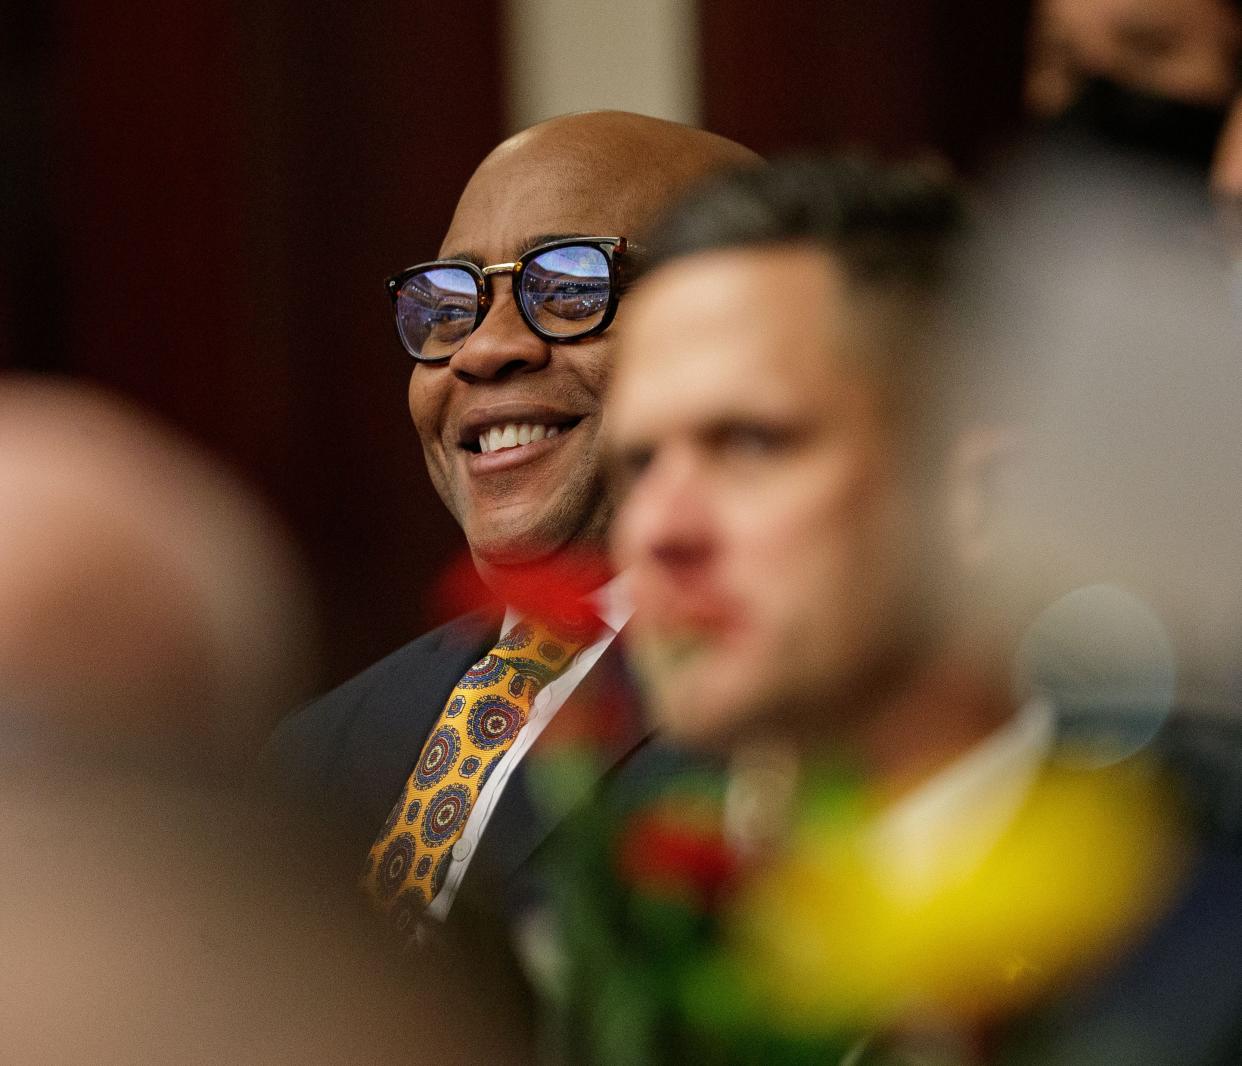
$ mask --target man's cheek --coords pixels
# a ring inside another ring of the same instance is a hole
[[[423,455],[429,477],[437,493],[446,506],[454,513],[460,524],[462,516],[458,513],[459,507],[454,501],[451,476],[440,450],[424,442]]]
[[[426,373],[443,368],[420,366],[413,371],[407,393],[407,401],[411,419],[421,439],[428,447],[433,440],[438,440],[441,434],[446,397],[443,392],[432,387],[433,383],[426,379]]]

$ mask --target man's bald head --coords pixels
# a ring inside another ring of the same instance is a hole
[[[619,111],[595,111],[556,116],[511,136],[491,152],[479,166],[463,194],[457,210],[469,209],[477,186],[489,191],[493,183],[535,167],[550,181],[573,186],[613,202],[619,210],[644,218],[692,183],[710,172],[728,167],[760,164],[760,157],[749,149],[717,134],[660,118]]]
[[[434,485],[464,531],[477,565],[494,586],[504,568],[544,559],[566,548],[600,549],[612,510],[603,478],[597,440],[612,360],[613,328],[566,343],[551,343],[528,328],[512,300],[512,280],[497,273],[489,280],[493,301],[482,323],[449,358],[414,367],[408,398]],[[720,136],[672,122],[630,113],[601,111],[550,118],[506,140],[483,160],[465,189],[441,247],[442,258],[469,259],[481,266],[509,263],[537,245],[559,237],[639,238],[656,214],[688,186],[714,170],[759,164],[758,155]],[[481,454],[477,442],[481,425],[513,433],[508,453]],[[625,299],[618,306],[616,324],[625,322]]]

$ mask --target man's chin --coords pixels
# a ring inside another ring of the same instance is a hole
[[[649,718],[664,738],[676,744],[704,750],[721,750],[729,747],[733,741],[753,728],[756,711],[746,696],[742,679],[735,676],[736,663],[721,661],[715,650],[702,643],[683,638],[678,640],[640,641],[634,654],[639,675],[643,680]]]
[[[511,513],[493,516],[481,513],[472,517],[464,529],[471,553],[481,570],[500,570],[536,564],[556,554],[572,539],[572,533],[565,530],[562,524],[551,522],[539,515],[515,515]]]
[[[474,510],[462,523],[471,553],[481,573],[496,572],[546,563],[559,556],[597,557],[603,555],[603,541],[607,530],[609,511],[597,502],[587,509],[547,506],[550,501],[544,500],[540,509],[492,508]]]

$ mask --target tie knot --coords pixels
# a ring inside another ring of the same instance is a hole
[[[533,661],[552,673],[558,673],[576,652],[592,640],[598,624],[571,623],[559,620],[554,622],[539,618],[531,617],[518,622],[501,637],[493,652],[497,657],[512,662],[522,659]]]

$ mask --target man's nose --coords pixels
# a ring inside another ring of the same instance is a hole
[[[522,318],[516,305],[510,283],[495,277],[492,281],[493,302],[482,323],[451,358],[449,365],[458,377],[467,381],[494,380],[524,371],[537,370],[546,365],[551,355],[550,344],[531,330]]]
[[[624,501],[619,518],[621,561],[624,565],[637,564],[656,567],[671,574],[688,576],[703,565],[711,555],[713,540],[710,492],[693,456],[688,451],[674,451],[657,457],[634,485]]]

